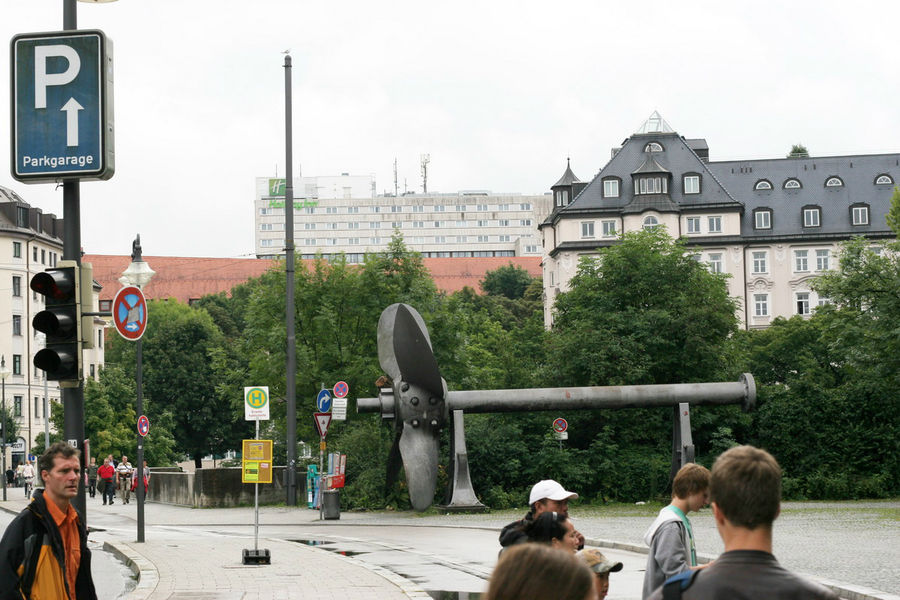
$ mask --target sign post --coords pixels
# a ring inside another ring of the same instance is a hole
[[[243,549],[242,564],[271,564],[271,555],[268,549],[259,550],[258,545],[259,519],[258,489],[259,483],[272,483],[272,440],[260,440],[260,431],[259,420],[269,420],[269,390],[267,386],[250,386],[244,388],[244,398],[245,420],[255,420],[255,440],[243,440],[242,449],[242,483],[254,483],[255,520],[254,525],[254,550]]]

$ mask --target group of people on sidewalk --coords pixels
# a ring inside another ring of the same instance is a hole
[[[87,470],[87,486],[89,495],[93,498],[99,490],[103,501],[103,505],[112,505],[118,490],[123,504],[129,504],[131,492],[136,492],[140,470],[144,471],[142,477],[145,494],[149,489],[150,471],[146,460],[143,461],[143,469],[138,469],[132,466],[126,455],[122,456],[120,461],[116,462],[110,453],[103,461],[102,465],[97,466],[97,458],[91,457]]]
[[[28,459],[14,467],[10,465],[5,474],[7,487],[25,487],[25,496],[29,497],[33,486],[35,475],[35,470],[31,460]]]
[[[681,468],[674,479],[672,502],[664,507],[646,532],[644,540],[649,546],[642,596],[642,600],[695,600],[775,598],[781,600],[838,600],[838,596],[827,588],[791,573],[782,567],[773,555],[772,525],[780,511],[782,470],[774,457],[764,450],[750,446],[740,446],[728,450],[718,457],[711,471],[692,462]],[[579,496],[552,480],[544,480],[533,486],[529,500],[530,510],[523,519],[507,525],[500,533],[501,557],[491,577],[485,600],[536,600],[553,597],[562,600],[603,600],[609,591],[609,573],[623,570],[622,563],[610,561],[595,549],[580,550],[584,544],[584,536],[577,532],[568,513],[568,501]],[[726,551],[711,563],[699,565],[689,513],[698,510],[710,503],[717,529]]]

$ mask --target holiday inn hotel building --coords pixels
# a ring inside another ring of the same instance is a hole
[[[409,194],[397,196],[375,196],[372,177],[343,175],[339,177],[294,178],[294,228],[295,250],[302,258],[314,258],[318,252],[326,257],[344,252],[350,262],[360,262],[365,253],[386,251],[395,230],[402,233],[406,246],[427,258],[448,257],[467,257],[540,256],[542,252],[536,226],[551,212],[551,195],[492,194],[486,191],[468,191],[451,194]],[[254,206],[255,250],[257,258],[273,258],[284,254],[285,232],[285,179],[257,178]]]

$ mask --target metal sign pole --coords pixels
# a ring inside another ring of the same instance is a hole
[[[258,481],[254,484],[255,490],[255,516],[254,539],[254,550],[258,551],[259,516],[259,505],[258,494],[259,484]],[[255,439],[260,440],[260,434],[259,419],[256,420],[255,435]]]
[[[325,438],[323,435],[320,439],[319,462],[319,482],[318,486],[319,490],[318,494],[319,508],[319,519],[324,521],[324,484],[325,480],[323,468],[323,450],[325,442]]]

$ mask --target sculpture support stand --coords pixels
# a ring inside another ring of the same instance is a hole
[[[479,501],[475,494],[470,476],[465,438],[463,410],[453,410],[451,424],[451,458],[449,483],[446,503],[438,507],[443,510],[454,511],[483,511],[488,508]]]

